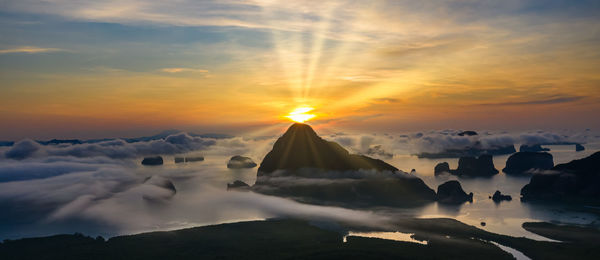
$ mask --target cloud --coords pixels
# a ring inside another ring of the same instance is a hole
[[[111,66],[136,67],[136,57],[146,57],[144,62],[165,61],[150,69],[175,76],[202,76],[187,73],[206,69],[219,74],[209,85],[223,87],[222,91],[208,91],[192,87],[194,80],[183,80],[176,84],[192,94],[182,98],[163,99],[152,107],[168,112],[185,111],[177,114],[180,120],[190,122],[190,110],[182,110],[196,96],[220,108],[211,118],[210,113],[195,113],[204,119],[222,121],[230,107],[270,96],[269,105],[255,107],[251,114],[259,121],[282,109],[270,104],[285,103],[291,97],[308,96],[318,104],[326,104],[323,117],[357,115],[374,98],[390,96],[401,97],[406,103],[367,107],[374,113],[385,113],[391,122],[402,121],[409,125],[439,123],[446,117],[434,112],[441,109],[455,116],[469,111],[461,105],[477,103],[493,96],[495,102],[514,100],[513,90],[518,89],[530,94],[531,81],[554,85],[543,89],[546,94],[567,87],[578,88],[571,92],[594,95],[592,75],[576,68],[593,68],[594,59],[583,57],[597,40],[585,33],[594,24],[589,17],[572,16],[583,9],[580,4],[569,8],[546,7],[538,14],[531,13],[531,1],[479,4],[474,2],[452,1],[419,3],[412,1],[377,1],[373,4],[362,1],[334,1],[316,6],[310,1],[180,1],[82,1],[62,0],[38,1],[8,1],[3,6],[7,11],[45,21],[63,18],[69,22],[92,21],[84,28],[65,25],[68,32],[93,38],[102,34],[121,43],[116,46],[97,46],[90,59]],[[134,92],[145,86],[155,86],[152,91],[163,91],[158,86],[164,84],[140,74],[140,66],[130,72],[151,82],[140,83],[129,91]],[[113,86],[111,81],[122,81],[122,75],[115,75],[115,79],[99,78],[94,84]],[[94,101],[85,106],[99,117],[107,116]],[[170,26],[188,26],[192,28],[176,28],[168,39],[157,38]],[[236,97],[220,102],[214,100],[224,93],[237,93]],[[108,23],[101,31],[87,30],[87,26],[97,26],[93,22]],[[67,45],[88,45],[85,41],[69,39]],[[251,92],[249,86],[258,82],[270,82]],[[147,95],[143,99],[151,103],[163,94]],[[210,67],[194,67],[198,60],[207,61]],[[475,111],[500,117],[493,107],[488,111]],[[147,107],[128,112],[135,114],[150,112]],[[546,12],[560,10],[567,12],[559,17]],[[41,111],[47,105],[35,103],[34,107]],[[362,126],[359,122],[346,122],[347,125]],[[123,29],[142,36],[129,35]],[[560,62],[548,63],[549,57]],[[578,26],[585,26],[580,30],[570,30]],[[78,65],[70,61],[62,65]],[[115,23],[127,24],[123,26],[109,25]],[[191,31],[197,36],[188,37]]]
[[[528,3],[494,4],[490,5],[468,4],[457,4],[455,0],[439,3],[422,3],[416,4],[412,1],[379,1],[375,3],[339,1],[329,1],[316,7],[312,1],[199,1],[183,0],[174,2],[170,1],[146,1],[142,0],[98,1],[51,0],[47,1],[20,0],[6,2],[3,7],[8,11],[55,15],[75,20],[141,25],[152,24],[176,26],[213,26],[299,32],[313,31],[320,37],[350,41],[377,41],[396,37],[390,36],[400,32],[405,36],[414,34],[429,35],[426,42],[435,43],[437,47],[422,44],[418,46],[404,45],[386,52],[391,53],[423,52],[433,49],[453,49],[457,44],[445,37],[431,37],[431,35],[442,35],[449,31],[477,31],[490,28],[485,26],[485,18],[509,15],[520,8],[527,8]],[[322,23],[327,29],[314,29],[315,23]]]
[[[173,67],[169,68],[163,68],[159,70],[159,71],[167,73],[207,73],[210,71],[203,69],[188,68],[182,67]]]
[[[7,158],[20,160],[28,157],[32,155],[41,148],[40,144],[32,140],[28,139],[24,139],[14,144],[9,150],[5,152],[5,157]]]
[[[338,143],[353,153],[364,154],[384,159],[389,158],[389,154],[399,155],[404,154],[437,153],[452,149],[462,149],[470,147],[478,147],[482,149],[487,149],[522,144],[545,144],[565,142],[575,142],[579,143],[596,142],[593,136],[584,132],[573,131],[551,132],[542,131],[526,132],[503,132],[477,131],[480,135],[470,136],[461,136],[457,135],[464,130],[456,130],[448,129],[446,130],[434,130],[425,132],[421,132],[401,134],[344,134],[342,133],[326,136],[324,138]]]
[[[0,55],[5,54],[14,54],[18,53],[31,54],[44,53],[55,52],[64,51],[64,50],[56,48],[46,48],[31,46],[20,46],[22,47],[18,47],[7,49],[0,49]]]
[[[368,155],[368,156],[383,159],[389,159],[393,155],[391,152],[398,154],[405,154],[406,149],[403,145],[401,138],[396,139],[394,136],[385,134],[381,135],[369,134],[345,134],[342,133],[324,137],[325,139],[336,142],[341,145],[352,153]]]
[[[93,171],[104,166],[110,167],[112,164],[103,164],[107,161],[99,159],[87,161],[77,160],[66,160],[62,157],[60,161],[55,159],[61,157],[57,157],[48,159],[23,162],[15,161],[2,161],[3,166],[0,169],[0,182],[22,181],[24,180],[48,178],[65,174],[76,172]]]
[[[381,104],[381,103],[385,104],[392,103],[397,103],[401,101],[400,99],[394,98],[375,98],[371,100],[373,101],[373,103]]]
[[[226,192],[226,184],[240,177],[240,171],[232,176],[224,163],[206,161],[195,165],[167,166],[156,168],[142,166],[130,159],[113,159],[105,157],[81,158],[69,156],[51,156],[21,160],[5,160],[0,162],[0,177],[5,182],[0,182],[0,204],[7,211],[2,223],[12,228],[0,230],[0,239],[27,234],[48,235],[44,228],[66,224],[66,229],[54,229],[53,233],[75,232],[69,228],[77,228],[79,232],[90,234],[101,232],[110,236],[119,234],[190,227],[199,225],[287,216],[301,217],[316,220],[346,221],[354,223],[363,222],[370,225],[380,225],[386,218],[372,213],[338,208],[305,205],[290,200],[252,193]],[[176,188],[176,193],[166,187],[165,182],[172,182]],[[28,220],[38,224],[24,223],[20,220],[26,216]],[[253,179],[256,175],[255,170],[247,170]],[[100,146],[107,149],[111,146]],[[82,223],[80,226],[72,223]]]
[[[505,102],[495,103],[487,103],[479,104],[477,105],[484,106],[503,106],[526,105],[540,105],[553,104],[568,103],[578,101],[584,98],[586,98],[582,96],[556,96],[551,98],[545,99],[536,100],[516,101]]]
[[[16,177],[20,179],[0,183],[0,199],[15,198],[22,201],[31,200],[50,205],[69,202],[83,195],[93,195],[98,198],[108,196],[113,193],[123,189],[135,182],[141,182],[142,178],[131,171],[131,166],[127,166],[117,161],[109,163],[84,163],[74,157],[61,162],[46,162],[42,160],[31,162],[20,161],[7,164],[3,162],[0,168],[0,173],[4,178],[20,174],[31,178]],[[33,179],[30,177],[38,177]]]
[[[185,133],[170,135],[163,139],[144,142],[139,142],[129,143],[121,139],[111,140],[95,143],[87,143],[71,145],[57,146],[52,145],[42,146],[32,140],[26,139],[18,142],[4,154],[6,158],[22,160],[29,157],[56,156],[90,157],[101,156],[112,158],[134,158],[152,155],[169,155],[189,152],[204,149],[215,144],[217,140],[210,138],[193,137]]]
[[[457,136],[458,131],[452,131],[450,134],[446,131],[437,131],[435,132],[424,133],[422,137],[417,138],[409,140],[410,149],[415,152],[427,152],[431,153],[440,152],[444,151],[448,149],[461,149],[474,146],[478,143],[480,137],[476,136]]]
[[[381,81],[382,79],[377,77],[365,75],[359,75],[355,76],[345,76],[340,78],[343,80],[355,82],[372,82]]]
[[[536,132],[534,133],[524,133],[519,136],[519,141],[524,144],[532,145],[539,144],[546,144],[564,142],[570,141],[575,142],[578,138],[568,138],[568,136],[556,134],[557,133],[543,132]]]
[[[474,47],[477,38],[467,35],[444,35],[440,37],[427,37],[424,39],[412,39],[408,42],[400,42],[395,44],[391,44],[388,46],[379,50],[378,51],[380,55],[391,57],[401,57],[413,55],[420,55],[435,56],[442,55]]]
[[[226,191],[226,184],[238,179],[251,184],[256,180],[256,169],[242,169],[234,172],[226,168],[226,161],[234,154],[247,155],[258,161],[270,150],[276,138],[249,138],[237,137],[225,139],[197,138],[184,133],[176,133],[159,140],[128,143],[122,140],[113,140],[92,144],[83,144],[59,146],[53,145],[42,146],[30,140],[24,140],[9,148],[4,148],[7,152],[13,149],[15,154],[29,154],[22,160],[0,158],[0,206],[5,210],[3,224],[11,229],[0,229],[0,238],[20,237],[24,234],[49,235],[42,228],[55,227],[50,233],[81,232],[92,235],[99,233],[110,236],[122,234],[189,227],[208,224],[289,216],[319,220],[344,221],[374,225],[385,225],[388,220],[385,216],[363,211],[301,204],[290,200],[253,193]],[[539,131],[520,133],[498,133],[479,131],[479,137],[457,136],[458,130],[439,130],[418,133],[396,134],[350,134],[338,133],[325,138],[339,142],[351,151],[359,153],[379,145],[386,151],[400,155],[434,148],[441,149],[473,144],[478,141],[483,145],[498,145],[514,142],[535,142],[557,140],[586,140],[587,133],[574,132],[556,133]],[[200,152],[207,159],[201,163],[180,165],[172,164],[156,167],[143,167],[136,156],[156,152],[195,154]],[[326,185],[336,182],[353,182],[352,178],[375,176],[374,172],[368,171],[330,173],[329,175],[340,179],[321,179],[278,177],[272,179],[283,184],[292,182],[301,185]],[[172,183],[177,192],[172,191],[167,183]],[[400,177],[412,177],[407,174],[395,174]],[[58,228],[60,223],[65,223],[66,229]],[[29,146],[37,147],[33,153]]]
[[[249,138],[239,137],[224,139],[217,139],[215,145],[208,149],[205,153],[209,155],[224,156],[243,155],[251,158],[257,162],[261,161],[267,153],[271,150],[273,145],[277,138],[276,135],[272,137],[264,138]]]
[[[69,216],[78,212],[80,212],[90,205],[95,198],[95,196],[91,195],[83,195],[78,197],[74,200],[70,202],[59,208],[49,216],[49,220],[60,219]]]

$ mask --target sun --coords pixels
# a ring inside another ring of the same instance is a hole
[[[303,106],[297,108],[289,113],[289,114],[285,116],[295,122],[302,123],[303,123],[317,116],[314,114],[309,114],[307,113],[311,111],[315,109],[314,108],[307,106]]]

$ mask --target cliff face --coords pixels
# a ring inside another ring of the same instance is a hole
[[[380,160],[371,158],[366,156],[351,154],[338,144],[334,142],[330,142],[320,138],[310,126],[305,124],[295,123],[276,141],[272,150],[265,157],[258,170],[259,176],[263,175],[267,175],[277,170],[296,170],[304,168],[313,168],[332,171],[365,170],[390,171],[397,171],[398,169]]]
[[[553,157],[550,153],[544,152],[519,152],[512,155],[508,158],[506,162],[506,166],[502,171],[506,173],[515,175],[528,174],[530,170],[549,170],[554,166]]]
[[[463,190],[459,182],[455,180],[453,180],[444,183],[438,186],[437,196],[440,203],[453,204],[461,204],[467,201],[473,202],[473,194],[472,192],[468,194]]]
[[[447,173],[461,177],[489,177],[494,175],[498,173],[498,170],[495,169],[491,155],[482,155],[478,157],[460,157],[457,169],[453,170],[449,168],[449,164],[445,162],[437,164],[434,170],[435,176]]]
[[[523,200],[560,201],[567,201],[588,203],[595,206],[600,205],[600,152],[596,152],[590,156],[585,158],[554,166],[550,171],[543,173],[537,173],[533,175],[529,183],[522,188],[521,193]]]
[[[498,173],[498,170],[495,169],[491,155],[482,155],[478,157],[462,157],[459,159],[459,163],[458,167],[455,171],[457,175],[462,176],[491,176]]]

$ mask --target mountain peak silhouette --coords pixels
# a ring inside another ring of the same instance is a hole
[[[265,156],[258,170],[259,175],[267,175],[277,170],[297,170],[303,168],[313,168],[325,170],[341,171],[356,170],[399,171],[393,166],[388,164],[381,160],[375,159],[366,156],[351,154],[339,144],[322,139],[309,125],[300,123],[293,123],[288,129],[275,143],[272,150]]]
[[[287,197],[305,203],[325,205],[338,205],[346,207],[401,206],[416,206],[436,200],[436,193],[431,189],[418,177],[401,171],[384,161],[361,155],[351,154],[339,144],[322,139],[310,126],[305,124],[295,123],[275,142],[272,149],[264,158],[258,170],[256,183],[251,189],[259,193]]]

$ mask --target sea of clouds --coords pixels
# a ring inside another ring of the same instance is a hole
[[[136,142],[129,142],[119,139],[93,143],[46,145],[27,139],[16,142],[13,146],[0,147],[0,207],[4,208],[0,215],[0,239],[48,235],[58,233],[82,232],[88,234],[109,236],[147,231],[180,228],[217,223],[285,216],[305,217],[313,220],[324,219],[376,223],[370,220],[382,218],[371,213],[345,209],[305,205],[286,199],[245,192],[226,191],[226,184],[238,179],[252,184],[256,176],[256,169],[231,170],[226,168],[227,160],[234,155],[245,155],[259,162],[270,149],[277,138],[247,138],[237,137],[221,139],[196,137],[180,132],[162,139]],[[162,155],[166,165],[158,166],[144,166],[140,163],[144,156]],[[174,156],[205,156],[204,162],[176,164],[172,161]],[[177,190],[175,194],[165,186],[156,184],[165,180],[172,182]]]
[[[134,142],[118,139],[79,144],[42,145],[35,141],[28,139],[18,141],[11,146],[0,147],[0,206],[3,210],[0,214],[0,239],[78,232],[108,236],[120,234],[169,229],[216,223],[284,216],[376,223],[381,223],[384,217],[368,212],[328,207],[305,205],[285,199],[244,192],[227,192],[226,184],[239,179],[252,185],[256,178],[256,169],[231,170],[226,168],[227,159],[235,155],[247,156],[259,163],[271,148],[278,136],[255,138],[234,137],[220,139],[194,136],[184,133],[176,133],[160,139]],[[496,132],[480,132],[478,136],[458,136],[459,131],[444,130],[402,134],[346,134],[340,133],[322,136],[328,140],[337,142],[353,153],[367,154],[369,149],[378,146],[387,153],[396,155],[440,151],[472,145],[476,142],[488,146],[525,143],[530,144],[564,142],[594,143],[599,138],[588,131],[581,132],[557,133],[539,131],[519,133]],[[165,158],[165,165],[156,167],[144,166],[140,163],[143,157],[160,155]],[[205,162],[173,164],[173,156],[200,156],[205,156]],[[175,195],[168,189],[149,180],[167,180],[173,183],[177,190]]]
[[[484,149],[514,145],[518,152],[519,145],[549,144],[570,142],[586,144],[587,143],[597,143],[600,139],[599,135],[588,130],[582,131],[570,131],[566,130],[553,132],[543,131],[512,132],[500,131],[483,131],[474,136],[460,135],[461,130],[432,130],[434,131],[419,132],[400,134],[352,134],[338,133],[326,136],[326,139],[340,144],[354,153],[365,154],[377,157],[386,158],[385,154],[404,154],[437,153],[450,149],[462,149],[479,145]],[[369,152],[369,150],[377,152]]]

